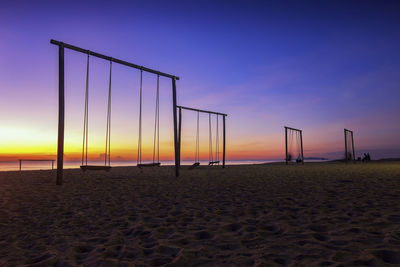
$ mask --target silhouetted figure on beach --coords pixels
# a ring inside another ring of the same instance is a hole
[[[369,153],[364,153],[364,158],[363,156],[362,162],[368,162],[372,159],[371,158]]]
[[[290,154],[288,154],[287,159],[287,160],[289,163],[292,159],[292,155]]]
[[[302,160],[300,153],[296,160],[296,163],[301,163],[302,161]]]

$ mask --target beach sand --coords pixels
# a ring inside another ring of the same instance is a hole
[[[109,172],[89,172],[83,173],[79,170],[65,170],[64,185],[55,186],[55,171],[0,172],[0,266],[12,266],[25,264],[37,266],[64,266],[75,265],[98,266],[133,266],[147,265],[188,266],[192,265],[245,266],[347,266],[352,265],[389,266],[400,265],[400,162],[372,162],[367,164],[315,163],[288,166],[277,164],[217,167],[203,167],[193,170],[182,169],[181,177],[175,179],[173,167],[163,167],[144,169],[142,173],[135,167],[114,168]]]

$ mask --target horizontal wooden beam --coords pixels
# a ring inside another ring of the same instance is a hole
[[[290,127],[284,126],[284,128],[296,131],[302,132],[302,130]]]
[[[174,75],[169,74],[155,70],[142,66],[132,63],[118,59],[108,56],[95,52],[85,49],[69,44],[51,39],[50,43],[55,45],[62,46],[65,48],[86,54],[96,57],[101,58],[105,60],[114,62],[123,65],[141,70],[158,75],[166,77],[177,80],[179,80],[179,77]]]
[[[56,160],[50,159],[19,159],[19,161],[54,161]]]
[[[188,107],[182,106],[178,106],[177,104],[177,108],[178,108],[194,111],[203,113],[214,114],[224,116],[228,116],[227,114],[218,112],[204,110]]]

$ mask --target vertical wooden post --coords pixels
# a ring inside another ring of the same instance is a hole
[[[348,162],[348,158],[347,145],[347,134],[346,129],[344,129],[344,133],[345,147],[345,160],[346,164]]]
[[[20,161],[19,159],[19,171],[23,170],[22,169],[21,159]]]
[[[301,146],[301,152],[302,160],[302,164],[304,164],[304,160],[303,147],[302,131],[303,130],[300,130],[300,134]]]
[[[348,151],[347,142],[347,129],[344,129],[344,154],[346,162],[346,164],[349,160],[348,155],[349,155]]]
[[[178,132],[177,125],[177,108],[176,89],[176,78],[172,78],[172,87],[173,107],[173,113],[174,133],[174,143],[175,163],[175,174],[177,178],[179,175],[179,160],[180,156],[179,154],[179,150],[178,145],[179,147],[178,141],[177,130]]]
[[[352,146],[353,158],[353,160],[354,162],[356,158],[355,157],[354,140],[353,137],[353,131],[351,131]]]
[[[287,130],[288,130],[286,126],[285,129],[285,154],[286,156],[285,155],[286,166],[288,163],[288,154],[287,139]]]
[[[178,166],[180,169],[181,153],[181,134],[182,118],[182,110],[183,109],[179,108],[179,117],[178,124],[179,122],[178,127],[178,141],[179,159],[178,157],[179,162]]]
[[[221,167],[225,168],[225,163],[226,147],[226,122],[225,124],[226,120],[226,116],[225,115],[221,116],[223,117],[223,166]]]
[[[54,160],[50,161],[52,162],[52,171],[54,168]]]
[[[59,108],[58,113],[58,137],[57,160],[57,175],[56,184],[61,186],[63,177],[63,165],[64,143],[64,121],[65,117],[64,115],[65,107],[64,84],[64,45],[60,43],[59,48],[59,89],[58,96],[59,100],[58,107]]]

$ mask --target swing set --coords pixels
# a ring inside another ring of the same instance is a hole
[[[200,113],[204,113],[208,114],[209,136],[209,151],[208,166],[220,165],[220,161],[219,128],[219,117],[221,116],[223,120],[223,131],[222,164],[222,168],[225,168],[225,156],[226,134],[226,130],[225,123],[227,114],[211,111],[203,110],[182,106],[177,106],[179,116],[178,120],[179,124],[178,135],[179,161],[178,163],[180,167],[181,138],[182,114],[182,110],[193,111],[197,113],[197,117],[195,145],[194,163],[188,168],[192,169],[200,166],[200,131],[199,127],[200,123]],[[215,146],[215,156],[214,158],[213,147],[212,124],[212,115],[216,116],[216,123]]]
[[[300,163],[304,164],[303,143],[302,134],[302,130],[289,127],[285,126],[285,149],[286,155],[285,159],[286,163],[287,164],[292,161],[292,151],[294,145],[294,147],[297,159],[296,157],[296,163]]]
[[[353,131],[349,130],[345,128],[344,131],[345,150],[345,159],[346,163],[349,161],[353,160],[354,161],[356,160],[355,156],[354,141],[353,135]]]
[[[50,43],[58,46],[59,50],[58,57],[58,78],[59,82],[58,89],[58,134],[57,157],[57,175],[56,184],[61,186],[63,177],[64,141],[65,113],[64,54],[65,48],[88,55],[87,56],[86,79],[85,102],[84,116],[83,143],[81,166],[82,171],[91,170],[102,170],[109,171],[111,168],[111,151],[110,147],[111,135],[111,94],[112,62],[140,70],[140,86],[139,125],[139,135],[137,157],[137,165],[139,168],[151,166],[160,166],[159,155],[159,76],[170,78],[172,82],[172,94],[173,116],[175,166],[175,175],[179,176],[180,151],[178,145],[177,109],[176,92],[176,81],[179,80],[179,77],[115,58],[111,57],[55,40],[50,40]],[[88,145],[89,93],[89,56],[103,59],[110,62],[109,80],[108,89],[107,117],[105,155],[104,165],[88,165]],[[153,161],[149,163],[142,163],[142,76],[143,72],[151,73],[157,75],[156,103],[155,118],[154,136],[153,157]]]

